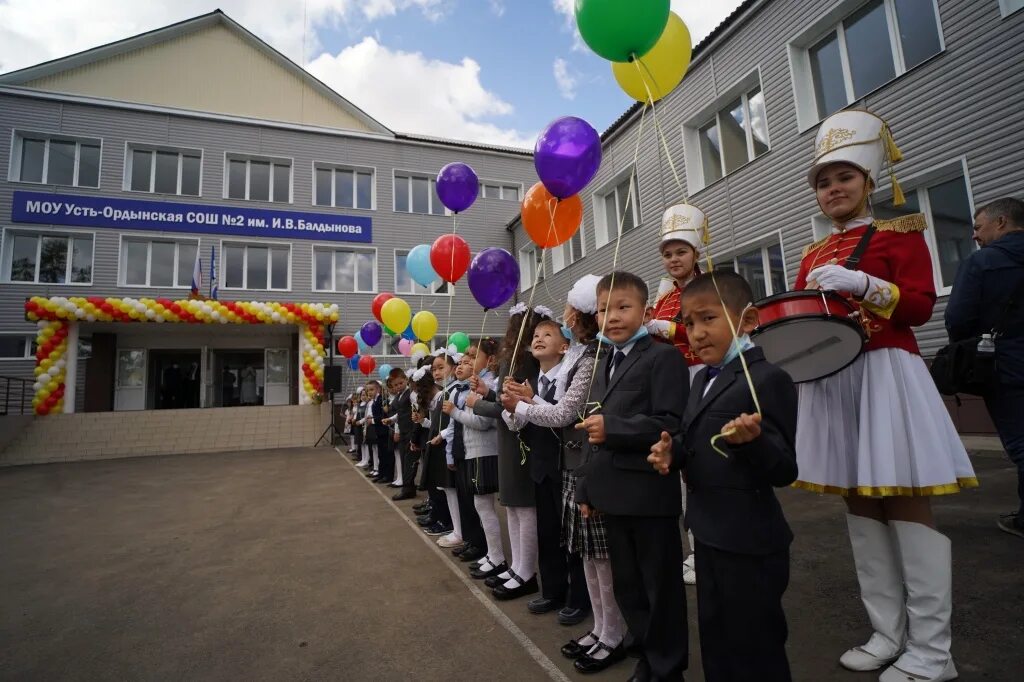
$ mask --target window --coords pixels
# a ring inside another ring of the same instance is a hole
[[[716,265],[719,268],[731,269],[744,277],[751,285],[755,301],[786,291],[787,287],[782,249],[780,243],[774,242],[744,251]]]
[[[228,289],[266,290],[270,289],[285,290],[290,289],[290,247],[285,245],[261,244],[235,244],[225,243],[222,248],[223,260],[221,269],[223,286]]]
[[[125,174],[127,187],[130,191],[196,196],[200,196],[201,151],[183,151],[163,149],[149,149],[130,146],[128,152],[128,168]]]
[[[859,7],[857,0],[848,0],[790,45],[790,58],[798,91],[798,116],[803,130],[862,97],[944,50],[935,0],[873,0]],[[847,15],[837,22],[834,15],[845,11]]]
[[[551,250],[553,271],[558,272],[583,257],[583,231],[581,227],[569,240]]]
[[[440,278],[436,280],[428,287],[422,286],[410,277],[407,267],[408,250],[395,250],[395,293],[418,294],[449,294],[450,290],[447,282]]]
[[[519,201],[521,194],[520,186],[511,184],[492,181],[481,182],[481,197],[485,199],[496,199],[512,201]]]
[[[436,215],[446,215],[446,210],[436,193],[436,180],[432,177],[407,174],[396,172],[394,188],[394,211],[399,212],[420,213]]]
[[[596,219],[597,246],[600,247],[615,238],[621,224],[621,231],[625,233],[638,225],[640,221],[640,213],[637,200],[638,194],[636,178],[632,168],[622,173],[603,190],[594,193],[594,207]]]
[[[122,241],[121,250],[121,286],[171,287],[186,288],[191,286],[193,272],[198,250],[198,241],[191,240],[150,239],[125,237]]]
[[[1024,8],[1024,0],[999,0],[1000,9],[1002,17],[1006,17]]]
[[[92,284],[93,235],[74,233],[68,234],[29,232],[7,230],[4,235],[3,248],[3,281],[49,284]]]
[[[28,335],[0,334],[0,360],[11,360],[34,359],[36,350],[35,337]]]
[[[320,206],[330,206],[371,210],[375,207],[374,172],[370,169],[325,166],[318,164],[314,167],[315,181],[315,189],[314,204]]]
[[[376,292],[376,252],[372,250],[319,248],[314,248],[314,289],[321,291],[350,292]]]
[[[925,238],[931,251],[936,290],[941,294],[947,294],[952,286],[960,264],[977,248],[973,238],[973,205],[962,163],[954,165],[955,171],[919,183],[916,189],[904,189],[906,203],[898,208],[893,207],[891,198],[876,206],[875,215],[880,218],[891,218],[914,213],[925,213],[930,228],[925,232]]]
[[[243,200],[266,201],[286,203],[291,202],[291,162],[287,160],[258,158],[250,158],[228,155],[227,159],[226,198]]]
[[[521,275],[520,282],[520,289],[523,290],[527,289],[542,281],[544,277],[543,268],[543,250],[531,244],[520,249],[519,253],[520,271]]]
[[[12,181],[84,187],[99,187],[100,141],[52,137],[28,133],[18,133],[15,137],[13,150]]]
[[[731,100],[706,123],[699,127],[699,145],[703,177],[701,187],[707,186],[769,150],[768,133],[765,111],[764,96],[759,85]]]

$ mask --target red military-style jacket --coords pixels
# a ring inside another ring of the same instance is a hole
[[[860,261],[858,269],[884,282],[872,282],[863,299],[857,299],[847,292],[839,292],[860,310],[860,321],[868,337],[865,351],[887,348],[900,348],[915,354],[921,354],[912,327],[921,326],[930,319],[936,299],[931,258],[923,233],[928,225],[923,214],[914,214],[891,220],[878,220],[874,222],[876,229]],[[843,265],[854,250],[867,228],[865,224],[830,236],[805,248],[795,285],[796,291],[815,287],[814,282],[808,282],[808,273],[816,268],[829,263]]]
[[[660,296],[654,306],[652,319],[672,321],[667,337],[656,336],[671,343],[683,354],[684,358],[689,366],[702,364],[699,356],[691,350],[681,316],[681,289],[674,283],[672,289]]]

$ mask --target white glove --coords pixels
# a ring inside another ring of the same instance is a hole
[[[852,270],[836,264],[826,264],[811,271],[807,277],[808,281],[815,281],[820,289],[851,293],[858,298],[864,295],[868,286],[868,276],[864,272]]]
[[[673,327],[673,322],[666,320],[652,320],[644,324],[650,334],[665,338],[669,338]]]

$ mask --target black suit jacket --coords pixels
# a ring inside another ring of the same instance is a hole
[[[626,516],[677,516],[681,514],[681,492],[678,476],[660,476],[647,461],[650,449],[664,431],[674,435],[680,431],[683,413],[689,392],[688,370],[681,354],[673,346],[656,342],[648,336],[639,339],[608,382],[608,364],[615,351],[604,347],[598,363],[591,393],[591,401],[600,401],[607,439],[600,445],[585,444],[586,460],[576,471],[577,478],[576,501],[590,505],[600,512]],[[579,432],[585,442],[586,432]]]
[[[706,395],[702,395],[706,383],[707,367],[695,377],[684,417],[684,431],[673,439],[673,466],[684,468],[688,491],[686,524],[702,543],[731,552],[760,555],[772,553],[788,547],[793,537],[773,488],[790,485],[797,477],[795,438],[797,414],[797,391],[789,375],[764,359],[762,349],[754,347],[744,354],[762,410],[761,435],[751,442],[741,445],[730,445],[720,438],[715,445],[730,456],[724,457],[712,448],[711,440],[727,422],[744,413],[753,414],[756,410],[739,357],[727,365],[715,379]]]
[[[547,477],[560,481],[560,464],[562,443],[560,435],[560,430],[529,423],[522,429],[522,435],[530,449],[529,463],[530,467],[530,474],[533,481],[540,483]],[[547,394],[540,396],[550,403],[554,403],[555,384],[553,382],[549,387]],[[535,394],[539,394],[539,377],[535,375],[528,379]]]
[[[404,391],[394,398],[391,403],[391,415],[396,416],[396,424],[398,428],[401,442],[408,442],[412,438],[414,431],[415,423],[412,419],[411,389],[407,387]]]

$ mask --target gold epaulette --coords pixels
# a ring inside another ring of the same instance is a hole
[[[802,254],[802,258],[806,257],[808,254],[824,245],[831,237],[831,234],[824,238],[817,241],[804,247]]]
[[[874,222],[877,231],[889,231],[902,233],[921,232],[927,230],[927,222],[923,213],[915,213],[899,217],[894,219],[878,220]]]

